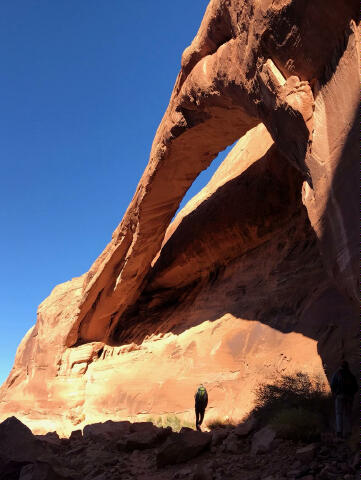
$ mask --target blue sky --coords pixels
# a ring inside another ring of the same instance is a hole
[[[131,2],[120,0],[3,0],[0,5],[0,157],[1,166],[0,187],[1,255],[0,300],[0,384],[5,380],[12,366],[17,345],[28,329],[35,323],[37,306],[49,295],[53,287],[85,272],[106,245],[128,206],[148,159],[153,137],[166,108],[180,65],[181,53],[195,36],[208,2],[204,0],[185,0],[181,2],[137,0]],[[223,153],[194,183],[184,201],[194,195],[207,181],[224,156]]]

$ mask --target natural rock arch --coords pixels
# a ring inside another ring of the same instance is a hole
[[[356,2],[333,1],[332,5],[319,1],[280,0],[276,2],[249,0],[213,0],[209,4],[200,28],[191,46],[186,49],[182,58],[182,68],[175,85],[168,108],[155,136],[148,165],[140,181],[136,192],[122,221],[114,233],[111,241],[88,273],[78,314],[67,337],[67,346],[95,340],[108,341],[115,326],[115,321],[138,298],[153,259],[160,247],[165,231],[186,191],[200,172],[208,166],[218,153],[260,122],[265,124],[279,149],[302,173],[309,189],[312,189],[312,176],[305,160],[313,132],[313,88],[322,80],[325,70],[333,61],[336,65],[340,56],[340,42],[345,44],[351,33],[349,22],[359,14]]]

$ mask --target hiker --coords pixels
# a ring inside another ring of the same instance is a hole
[[[331,390],[335,398],[336,428],[336,436],[346,438],[351,434],[351,430],[352,408],[353,398],[358,389],[358,386],[356,378],[349,369],[349,365],[347,361],[343,360],[339,369],[333,374],[331,382]]]
[[[207,391],[203,385],[201,384],[195,394],[195,405],[196,423],[196,427],[200,432],[200,426],[202,423],[204,418],[205,410],[207,406],[208,402],[208,396]]]

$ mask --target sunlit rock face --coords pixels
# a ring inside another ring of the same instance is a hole
[[[194,390],[199,382],[205,383],[210,397],[208,416],[242,417],[253,405],[255,385],[284,373],[300,370],[321,376],[330,374],[344,356],[358,369],[358,313],[357,309],[358,253],[357,243],[358,145],[355,120],[358,109],[359,87],[358,50],[356,41],[358,4],[351,2],[291,1],[268,2],[211,0],[196,38],[183,54],[182,65],[170,102],[154,140],[150,159],[133,199],[111,241],[87,274],[56,287],[39,308],[36,325],[28,332],[18,348],[13,369],[0,391],[0,418],[14,414],[37,432],[57,429],[64,433],[84,424],[101,420],[156,416],[175,413],[192,418]],[[207,186],[187,204],[169,224],[187,188],[202,169],[206,168],[219,151],[240,138]]]

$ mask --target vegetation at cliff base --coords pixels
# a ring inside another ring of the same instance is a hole
[[[158,427],[166,428],[167,427],[171,427],[174,432],[179,432],[182,427],[194,428],[194,423],[189,422],[178,416],[174,414],[170,414],[162,416],[154,417],[149,417],[145,420],[151,422]]]
[[[225,418],[217,417],[212,419],[207,422],[207,427],[211,430],[219,428],[234,427],[236,424],[236,422],[229,418],[223,419]]]
[[[276,382],[259,385],[255,391],[256,397],[255,406],[252,414],[263,424],[270,424],[277,432],[280,437],[296,440],[310,441],[318,439],[323,431],[328,428],[332,412],[332,399],[324,380],[318,377],[310,377],[307,373],[298,372],[292,375],[282,375]]]

